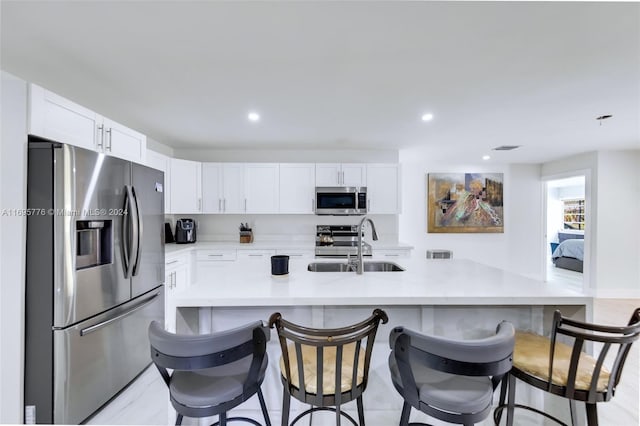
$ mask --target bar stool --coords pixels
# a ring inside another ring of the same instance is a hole
[[[252,419],[240,417],[227,418],[227,411],[239,405],[257,393],[265,422],[267,426],[271,425],[260,386],[263,382],[268,361],[266,353],[266,344],[270,336],[270,330],[258,321],[230,330],[206,335],[183,335],[166,332],[158,322],[154,321],[149,325],[149,336],[151,347],[151,357],[168,387],[171,402],[177,413],[176,425],[180,425],[184,416],[193,417],[205,417],[218,415],[220,420],[213,425],[225,426],[228,421],[245,421],[257,426],[262,425]],[[168,369],[173,369],[173,373],[169,374]]]
[[[268,326],[276,328],[281,346],[282,356],[280,360],[281,378],[283,390],[282,426],[289,426],[290,396],[313,406],[299,415],[292,421],[291,426],[303,417],[316,411],[334,411],[336,415],[336,425],[340,426],[342,415],[354,425],[359,425],[352,417],[341,410],[342,404],[356,400],[360,426],[365,426],[362,394],[367,386],[371,355],[377,329],[380,322],[387,323],[389,319],[383,310],[375,309],[370,317],[362,322],[341,328],[329,329],[316,329],[297,325],[286,320],[277,312],[271,315]]]
[[[507,407],[507,425],[512,425],[514,408],[523,408],[540,414],[560,424],[565,424],[558,419],[537,409],[515,403],[516,378],[534,387],[568,399],[572,424],[576,424],[577,418],[575,401],[585,401],[588,426],[594,426],[598,424],[596,403],[610,400],[614,395],[626,359],[632,344],[640,335],[640,307],[633,312],[627,327],[606,326],[576,321],[563,317],[560,311],[555,311],[550,338],[527,332],[516,331],[516,338],[513,367],[501,390],[500,405],[494,412],[494,424],[499,424],[503,409]],[[597,355],[593,357],[584,352],[586,343],[591,343]],[[505,406],[505,398],[508,389],[508,401]],[[614,360],[607,360],[608,354]],[[559,341],[564,340],[571,344]]]
[[[451,423],[471,425],[484,420],[490,413],[493,393],[497,386],[511,369],[515,330],[511,323],[504,321],[498,325],[496,334],[483,339],[469,340],[455,340],[437,336],[426,335],[401,327],[396,327],[391,331],[389,340],[392,351],[389,357],[389,367],[393,384],[404,400],[399,426],[409,426],[410,411],[412,407],[434,418]],[[411,423],[411,425],[418,425],[423,423]]]

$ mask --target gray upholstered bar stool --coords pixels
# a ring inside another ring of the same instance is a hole
[[[472,425],[487,418],[491,410],[493,393],[495,389],[511,368],[514,345],[515,331],[511,323],[502,321],[497,328],[496,334],[486,338],[473,340],[454,340],[442,337],[422,334],[402,327],[395,327],[390,334],[390,346],[392,351],[389,357],[389,365],[393,384],[404,400],[403,408],[400,420],[400,426],[409,425],[410,412],[412,407],[432,417],[450,423]]]
[[[241,417],[227,418],[227,412],[257,393],[265,422],[267,426],[271,425],[260,386],[263,382],[268,361],[266,353],[266,344],[270,336],[270,330],[258,321],[230,330],[206,335],[183,335],[170,333],[164,330],[158,322],[154,321],[149,325],[149,337],[151,345],[151,357],[168,387],[171,402],[177,413],[176,425],[180,425],[183,417],[205,417],[219,415],[219,421],[215,425],[225,426],[228,421],[245,421],[257,426],[262,426],[256,420]],[[172,369],[173,373],[169,374],[168,369]]]
[[[280,362],[281,378],[284,387],[283,398],[282,425],[288,426],[291,396],[312,407],[296,417],[290,425],[293,425],[304,416],[323,410],[336,411],[336,425],[340,426],[342,415],[354,425],[359,424],[350,416],[341,410],[342,404],[356,400],[360,426],[365,425],[362,395],[367,385],[371,355],[377,329],[380,322],[387,323],[388,319],[386,313],[380,309],[375,309],[370,317],[362,322],[341,328],[329,329],[317,329],[297,325],[283,319],[279,312],[270,316],[269,325],[277,330],[282,351]]]
[[[516,378],[534,387],[568,399],[572,424],[576,424],[577,418],[575,401],[584,401],[588,426],[594,426],[598,424],[596,403],[608,401],[613,397],[621,377],[621,373],[631,346],[640,337],[640,307],[633,312],[627,326],[619,327],[592,324],[573,320],[563,317],[560,311],[555,311],[550,338],[528,332],[517,331],[513,366],[508,378],[503,383],[500,399],[500,406],[494,413],[495,424],[499,424],[503,408],[507,407],[507,424],[512,425],[514,421],[513,415],[515,407],[524,408],[542,415],[560,424],[565,424],[552,416],[537,409],[515,403]],[[591,356],[584,351],[590,342],[597,355]],[[505,407],[505,399],[508,388],[508,402]]]

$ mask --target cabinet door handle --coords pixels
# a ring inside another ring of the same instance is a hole
[[[198,200],[198,205],[197,210],[200,211],[202,210],[202,200],[200,197]]]
[[[104,147],[104,126],[99,124],[97,128],[99,133],[98,136],[99,140],[97,144],[97,146],[101,151]]]
[[[246,213],[247,209],[247,200],[245,197],[244,202],[244,210]]]
[[[105,131],[108,135],[108,145],[104,148],[110,152],[112,151],[112,129],[110,128]]]
[[[209,254],[208,257],[222,257],[225,255],[221,254]]]
[[[219,203],[218,212],[221,212],[222,210],[222,201],[223,200],[219,199]]]
[[[383,256],[388,257],[398,257],[401,255],[397,254],[386,254]]]
[[[226,199],[223,199],[223,207],[222,211],[225,212],[226,212]]]
[[[311,211],[314,212],[315,212],[315,201],[314,199],[310,200],[312,201],[312,207]]]
[[[167,265],[173,264],[179,262],[179,260],[172,260],[174,261],[166,262],[166,266]]]
[[[252,257],[262,257],[265,255],[261,254],[250,254],[247,256]]]

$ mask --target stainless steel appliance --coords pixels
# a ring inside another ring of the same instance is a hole
[[[316,187],[315,208],[316,215],[365,215],[367,212],[367,187]]]
[[[32,414],[35,408],[36,423],[76,424],[83,422],[131,381],[150,363],[147,330],[150,321],[164,318],[164,235],[163,172],[87,150],[30,136],[28,150],[27,227],[25,367],[25,409]]]
[[[195,223],[193,219],[187,219],[183,218],[177,220],[176,224],[175,239],[176,243],[180,244],[189,243],[196,243],[196,227]]]
[[[358,234],[358,225],[316,225],[315,256],[330,257],[338,257],[357,256]],[[372,256],[372,249],[370,244],[363,242],[363,256]]]

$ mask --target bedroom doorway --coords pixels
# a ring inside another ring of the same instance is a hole
[[[590,220],[587,213],[588,200],[587,189],[587,174],[577,174],[551,178],[545,181],[546,196],[545,239],[545,252],[546,281],[581,290],[586,287],[585,272],[587,265],[585,254],[585,241],[588,241],[588,224]]]

